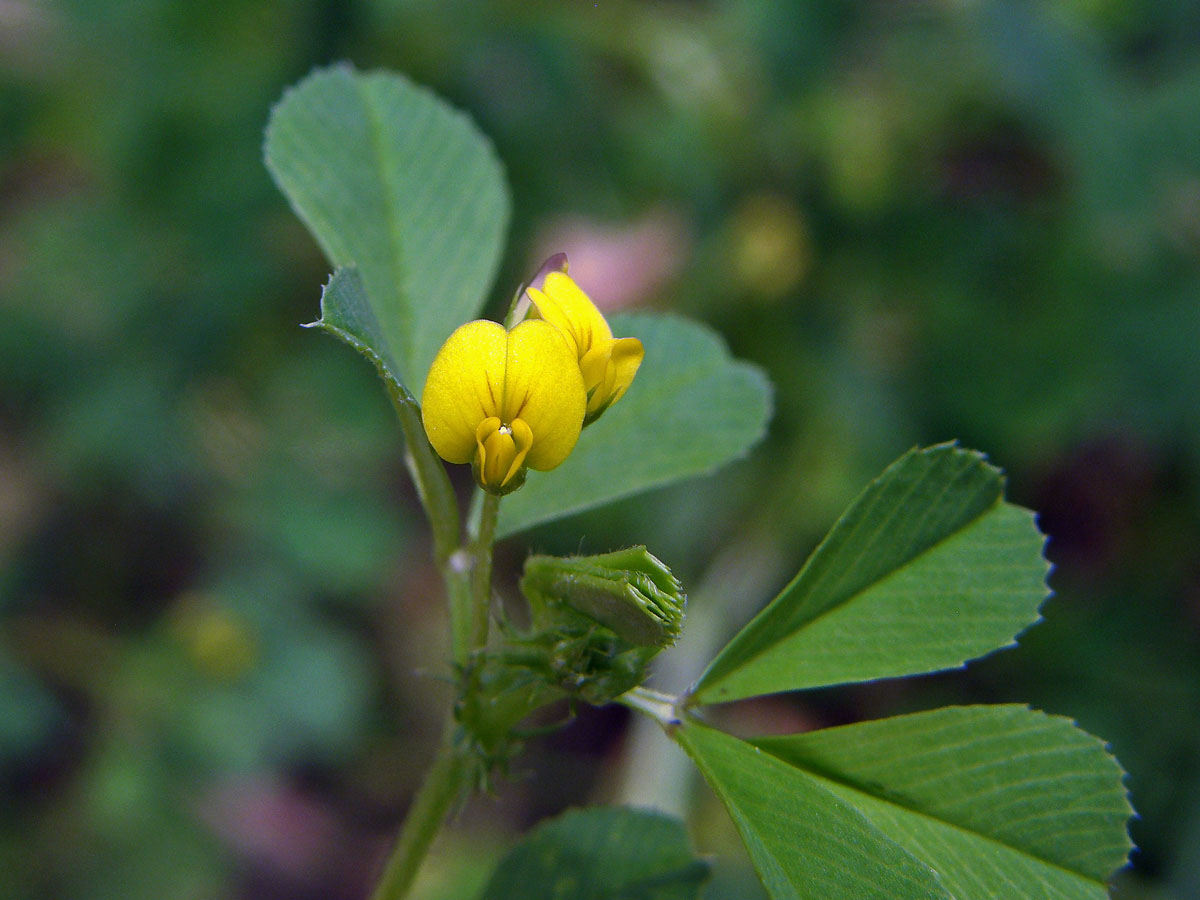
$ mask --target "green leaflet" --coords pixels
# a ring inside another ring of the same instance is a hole
[[[522,489],[504,499],[497,532],[502,536],[690,476],[705,474],[741,456],[763,436],[771,409],[770,384],[759,368],[731,358],[722,340],[706,326],[677,317],[642,314],[615,316],[611,323],[616,336],[638,336],[645,346],[645,360],[627,394],[584,431],[573,453],[557,470],[532,474]]]
[[[1122,785],[1122,770],[1099,740],[1073,726],[1069,720],[1013,705],[948,708],[791,736],[764,738],[753,743],[789,766],[811,773],[842,800],[858,809],[889,837],[935,869],[957,900],[989,900],[996,897],[1044,897],[1053,900],[1098,900],[1107,896],[1104,880],[1124,862],[1131,847],[1125,825],[1132,812]]]
[[[373,364],[389,389],[397,391],[408,402],[415,404],[399,376],[398,366],[368,299],[360,273],[353,266],[337,269],[323,289],[320,305],[321,319],[305,326],[320,329],[338,338],[363,355]]]
[[[340,339],[365,356],[376,368],[392,401],[410,451],[406,459],[417,487],[428,507],[437,513],[432,515],[435,531],[435,542],[446,548],[453,548],[459,538],[457,505],[443,465],[429,445],[421,422],[419,405],[397,376],[395,359],[372,309],[358,271],[352,267],[337,269],[324,288],[320,303],[321,319],[306,327],[316,327]]]
[[[582,810],[572,810],[535,828],[502,860],[481,896],[481,900],[695,900],[708,874],[708,865],[693,855],[681,822],[651,811],[614,807],[596,807]]]
[[[980,454],[948,444],[913,450],[892,465],[856,499],[805,564],[795,579],[718,654],[694,689],[694,702],[713,703],[770,693],[946,669],[1011,643],[1015,635],[1038,619],[1038,608],[1046,595],[1045,578],[1048,568],[1041,551],[1043,541],[1030,512],[1003,502],[1003,477]]]
[[[477,315],[494,280],[509,216],[509,200],[503,173],[488,141],[465,116],[428,91],[393,73],[358,73],[347,65],[317,71],[286,93],[271,113],[264,149],[267,168],[335,267],[357,267],[381,333],[393,354],[395,376],[418,398],[434,355],[453,329]]]
[[[807,772],[786,763],[745,742],[687,719],[674,730],[673,737],[688,753],[731,814],[763,883],[774,900],[955,900],[940,883],[935,873]]]

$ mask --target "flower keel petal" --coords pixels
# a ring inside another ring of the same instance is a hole
[[[518,418],[512,425],[503,424],[498,417],[491,417],[479,424],[476,433],[476,452],[473,463],[476,480],[483,489],[498,495],[509,493],[522,485],[525,479],[524,461],[533,441],[531,431],[525,423]]]

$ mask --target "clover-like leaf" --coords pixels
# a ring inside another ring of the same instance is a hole
[[[366,357],[376,368],[391,399],[410,450],[406,460],[417,487],[429,508],[441,511],[432,517],[436,543],[445,548],[454,548],[458,539],[457,505],[444,469],[429,445],[420,420],[420,409],[416,400],[397,375],[397,365],[389,342],[384,335],[366,294],[362,279],[354,267],[337,269],[324,288],[320,302],[321,319],[306,326],[318,328],[343,341]]]
[[[319,329],[339,339],[360,353],[375,366],[378,373],[390,390],[396,391],[415,404],[399,376],[397,363],[367,296],[360,273],[353,267],[343,267],[335,272],[323,289],[320,304],[320,319],[305,326]]]
[[[360,73],[345,65],[316,71],[287,92],[271,113],[265,141],[265,161],[276,181],[335,267],[357,267],[381,334],[390,347],[396,378],[419,398],[428,368],[439,347],[454,328],[477,315],[496,275],[509,215],[509,200],[503,172],[489,142],[465,115],[395,72]]]
[[[946,444],[911,451],[891,466],[856,499],[804,565],[797,577],[716,656],[694,689],[693,702],[712,703],[777,692],[947,669],[1012,643],[1019,632],[1038,620],[1048,566],[1042,555],[1043,539],[1029,511],[1003,502],[1003,476],[978,453]]]

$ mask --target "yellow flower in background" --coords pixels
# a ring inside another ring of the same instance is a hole
[[[545,275],[541,289],[531,286],[525,290],[539,317],[560,329],[574,349],[587,394],[587,407],[583,425],[590,424],[623,395],[631,384],[644,356],[643,346],[637,338],[614,339],[610,326],[596,306],[564,271],[549,271]]]
[[[440,457],[451,463],[472,463],[478,484],[492,494],[507,494],[524,483],[526,468],[551,470],[567,458],[579,436],[587,405],[581,371],[569,341],[553,324],[529,319],[509,331],[496,322],[478,320],[459,327],[439,350],[428,375],[422,397],[422,419],[430,442]]]

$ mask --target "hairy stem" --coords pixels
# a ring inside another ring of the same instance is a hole
[[[399,419],[406,443],[406,464],[414,480],[421,500],[429,517],[433,536],[435,562],[444,567],[459,540],[459,512],[456,498],[444,466],[429,443],[421,419],[419,406],[411,394],[393,378],[384,377],[388,392]]]
[[[476,689],[471,665],[476,653],[486,646],[489,627],[492,557],[499,498],[489,494],[483,498],[480,515],[467,541],[455,549],[440,551],[437,537],[439,525],[448,521],[422,493],[435,531],[435,556],[443,575],[450,606],[453,657],[461,675],[460,690],[469,691]],[[442,745],[413,802],[372,900],[400,900],[407,896],[419,869],[454,802],[468,783],[470,761],[454,744],[455,723],[451,715],[447,721]],[[457,542],[458,519],[456,506],[450,493],[455,534],[451,546]],[[396,404],[403,424],[405,403]],[[416,442],[410,437],[409,448]]]
[[[470,543],[474,558],[471,587],[470,644],[473,652],[486,646],[489,626],[493,549],[500,497],[488,493],[483,499],[481,513]]]
[[[457,752],[453,743],[453,724],[449,723],[442,745],[415,798],[381,877],[370,900],[402,900],[408,893],[433,841],[465,784],[468,764],[464,756]]]

